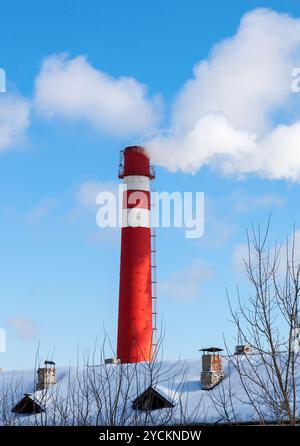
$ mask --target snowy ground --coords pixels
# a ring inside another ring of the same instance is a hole
[[[30,425],[34,424],[51,425],[78,425],[87,424],[110,425],[139,424],[206,423],[252,421],[257,420],[258,416],[243,388],[237,371],[230,364],[225,357],[223,361],[225,377],[222,383],[210,391],[201,390],[200,382],[201,360],[181,360],[177,362],[164,361],[149,368],[147,364],[129,365],[110,365],[70,368],[56,368],[57,384],[44,391],[35,391],[35,372],[31,370],[1,372],[0,377],[0,425]],[[146,389],[150,384],[176,406],[172,409],[165,409],[148,412],[135,411],[131,409],[132,401]],[[18,415],[11,412],[12,407],[21,399],[24,393],[29,393],[46,411],[40,415]],[[268,377],[258,356],[253,355],[250,359],[242,358],[243,361],[250,361],[255,370],[265,379],[268,387]],[[272,421],[272,415],[262,399],[261,410]],[[300,389],[300,366],[295,381]]]

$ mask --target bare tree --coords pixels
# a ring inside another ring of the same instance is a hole
[[[278,246],[268,247],[269,221],[266,230],[262,232],[260,226],[254,228],[247,234],[248,244],[248,256],[244,261],[247,277],[251,285],[252,291],[247,301],[243,302],[238,291],[238,304],[236,310],[229,299],[230,312],[237,331],[237,342],[249,345],[253,351],[253,355],[232,355],[228,346],[229,361],[238,373],[240,384],[244,392],[243,403],[250,406],[254,412],[253,418],[261,423],[272,421],[280,423],[287,422],[293,425],[298,419],[296,369],[298,354],[298,345],[295,341],[295,331],[299,328],[298,311],[300,264],[295,247],[295,230],[291,241],[287,240],[284,246]]]
[[[100,347],[96,344],[92,351],[85,351],[80,362],[78,354],[77,367],[70,367],[57,375],[57,383],[48,387],[43,390],[35,392],[36,380],[33,376],[33,388],[25,390],[33,394],[33,399],[46,411],[36,414],[23,416],[11,412],[12,407],[19,401],[25,389],[22,380],[9,379],[6,385],[2,385],[0,391],[0,410],[2,411],[0,424],[11,425],[21,424],[26,425],[56,426],[77,425],[97,425],[116,426],[155,425],[186,424],[193,423],[197,420],[201,404],[201,398],[192,411],[188,411],[187,364],[181,360],[169,362],[163,360],[163,335],[158,339],[156,348],[153,353],[153,360],[138,363],[126,364],[105,364],[105,358],[107,354],[107,338],[105,334],[103,343]],[[164,393],[173,402],[174,407],[155,410],[132,410],[132,401],[150,386]],[[40,361],[38,352],[36,356],[36,369]]]

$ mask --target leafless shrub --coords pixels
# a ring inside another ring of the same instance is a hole
[[[153,425],[185,424],[194,423],[198,415],[201,399],[198,406],[189,414],[186,382],[188,369],[186,364],[180,361],[168,363],[163,361],[163,336],[159,338],[153,356],[153,361],[148,361],[132,364],[106,364],[107,346],[109,342],[105,335],[103,343],[100,347],[96,344],[92,351],[84,352],[82,366],[78,358],[76,368],[71,368],[63,376],[57,375],[57,385],[52,385],[45,389],[34,393],[33,398],[46,410],[40,414],[25,416],[11,413],[11,409],[17,403],[24,393],[22,381],[17,382],[11,379],[6,386],[2,385],[0,392],[0,404],[2,424],[9,425],[21,424],[26,425],[50,425],[54,426],[79,425],[85,426],[94,425],[120,426]],[[132,410],[132,401],[148,387],[167,389],[166,397],[174,403],[174,408],[169,408],[154,410]],[[36,369],[40,360],[37,352],[36,361]],[[35,389],[36,381],[34,376],[32,393]]]

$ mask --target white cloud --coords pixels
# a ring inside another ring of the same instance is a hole
[[[37,327],[35,322],[22,316],[18,315],[13,317],[6,321],[6,325],[14,330],[16,334],[25,339],[30,340],[34,338],[37,332]]]
[[[25,132],[29,125],[30,105],[29,101],[19,96],[8,93],[0,94],[0,151],[6,150],[21,141],[24,136]]]
[[[36,79],[35,105],[38,111],[49,117],[57,115],[74,120],[85,120],[94,127],[109,133],[120,135],[126,135],[142,133],[150,130],[156,125],[159,115],[160,102],[158,98],[151,99],[147,97],[147,87],[131,77],[121,77],[115,78],[93,67],[87,60],[85,56],[79,56],[72,59],[63,54],[49,56],[44,60],[41,70]]]
[[[281,243],[271,244],[268,247],[271,258],[277,253],[279,248],[278,263],[278,272],[284,276],[286,272],[287,254],[288,253],[290,259],[294,249],[294,257],[295,263],[300,263],[300,229],[296,229],[295,232],[290,235],[285,241]],[[249,258],[249,252],[247,244],[242,243],[235,246],[233,253],[233,266],[237,272],[245,272],[245,261],[248,262]],[[250,257],[255,265],[255,251],[251,246],[250,253]],[[288,252],[286,251],[288,246]]]
[[[76,188],[75,195],[76,205],[70,216],[73,222],[76,221],[86,214],[90,213],[94,213],[95,219],[91,220],[89,216],[89,222],[93,224],[93,227],[89,231],[86,237],[87,243],[96,244],[102,244],[110,247],[114,246],[119,247],[119,242],[120,232],[118,227],[110,227],[100,228],[97,226],[96,217],[99,206],[96,202],[96,199],[99,193],[104,192],[110,192],[114,194],[116,198],[116,203],[118,206],[119,190],[119,183],[112,181],[107,181],[91,180],[83,183]]]
[[[204,281],[211,277],[212,271],[208,265],[200,259],[195,259],[191,264],[185,267],[180,271],[172,272],[168,278],[160,283],[159,290],[159,294],[163,297],[167,297],[187,300],[188,299],[195,298],[200,295],[201,287]]]
[[[242,243],[235,246],[233,253],[233,263],[234,269],[238,272],[244,272],[245,270],[245,263],[248,259],[248,245]]]
[[[30,210],[26,217],[26,221],[29,223],[37,223],[41,221],[49,212],[55,203],[55,200],[52,198],[45,198],[35,207]]]
[[[237,233],[239,229],[236,218],[232,218],[231,213],[227,211],[228,209],[228,202],[226,199],[226,212],[224,212],[224,204],[219,200],[215,198],[210,197],[206,195],[205,198],[205,228],[204,235],[201,240],[202,243],[210,249],[214,249],[219,248],[228,244],[231,240],[235,233]]]
[[[97,207],[96,200],[97,195],[101,192],[106,192],[106,191],[114,193],[117,200],[119,191],[118,188],[119,186],[117,182],[108,181],[106,182],[91,180],[83,183],[77,188],[76,195],[77,202],[82,206],[87,209],[95,211]]]
[[[300,63],[300,20],[265,9],[259,9],[248,13],[242,18],[238,31],[232,38],[224,40],[214,47],[208,60],[199,62],[194,69],[194,78],[186,82],[175,102],[170,128],[167,133],[159,135],[147,143],[155,163],[174,171],[179,170],[193,173],[203,166],[208,165],[221,171],[225,174],[245,175],[251,173],[256,173],[265,178],[300,180],[300,126],[298,106],[299,97],[291,91],[291,70]],[[284,115],[286,121],[282,124],[278,124]]]
[[[240,192],[236,192],[233,197],[234,207],[235,212],[244,213],[256,211],[257,209],[270,210],[273,208],[281,208],[285,204],[286,200],[284,196],[274,193],[270,193],[259,195],[253,195],[245,194]]]

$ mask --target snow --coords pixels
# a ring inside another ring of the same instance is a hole
[[[210,391],[202,390],[200,382],[201,364],[200,359],[157,362],[150,367],[145,363],[122,365],[102,365],[75,367],[60,367],[56,368],[57,383],[42,391],[35,391],[36,379],[36,372],[32,370],[5,371],[0,374],[0,425],[80,425],[84,424],[113,425],[121,425],[189,423],[213,423],[230,421],[247,422],[257,420],[258,416],[243,388],[237,371],[227,358],[223,358],[224,372],[225,376],[223,382]],[[143,392],[150,384],[160,393],[175,404],[174,408],[145,412],[132,410],[131,405],[133,400]],[[45,409],[45,413],[27,416],[11,413],[11,409],[22,397],[24,393],[29,393]],[[259,356],[252,355],[251,357],[240,357],[247,367],[251,365],[268,385],[268,376]],[[263,414],[272,421],[272,415],[262,399],[261,408]],[[296,384],[300,387],[300,361],[297,361]]]

